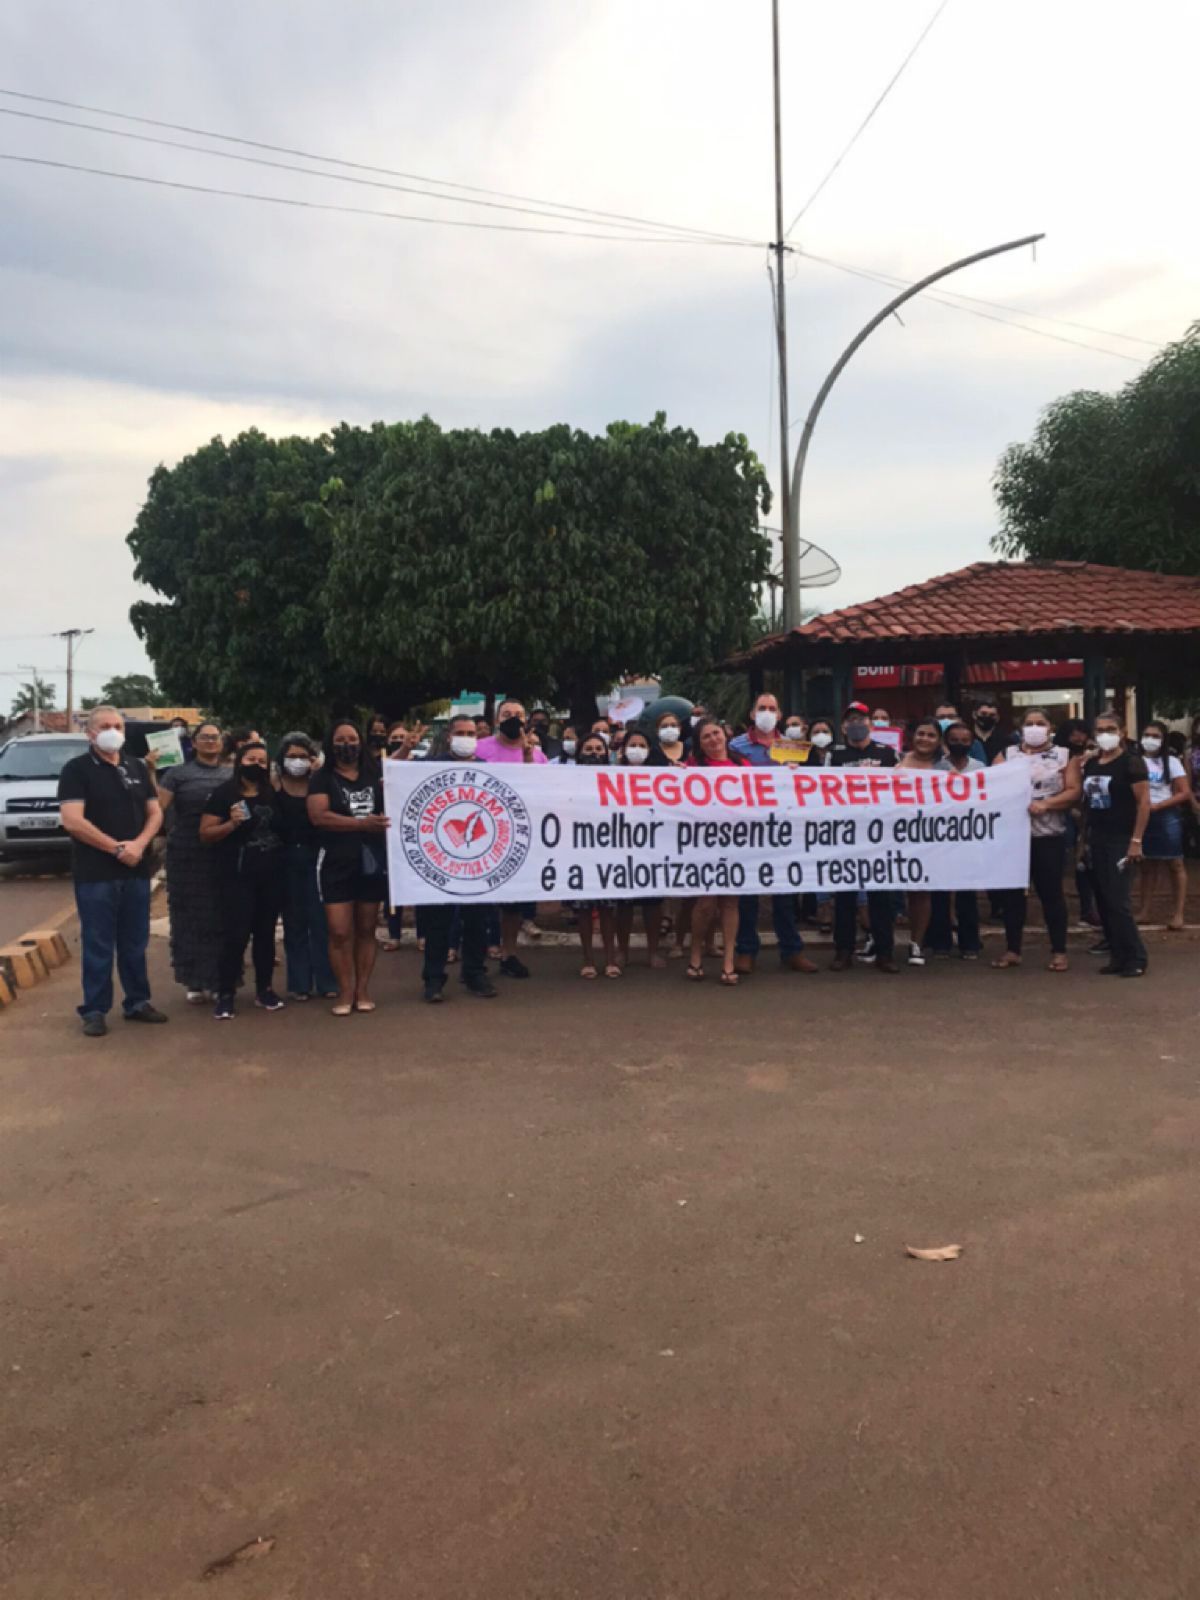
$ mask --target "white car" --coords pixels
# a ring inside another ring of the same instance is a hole
[[[62,826],[57,795],[59,773],[66,762],[89,749],[86,737],[61,734],[43,734],[14,739],[0,747],[0,862],[67,852],[71,841]]]

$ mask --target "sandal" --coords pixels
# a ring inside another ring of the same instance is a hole
[[[703,967],[689,964],[686,968],[686,977],[691,981],[700,981],[704,979],[705,975]]]
[[[401,949],[401,941],[397,939],[392,939],[388,939],[380,942],[380,947],[383,952],[389,953],[393,953]]]
[[[605,967],[605,977],[611,979],[619,978],[623,975],[621,966],[614,964],[610,964]]]
[[[1004,955],[991,962],[991,966],[995,969],[1006,969],[1019,966],[1022,960],[1022,956],[1007,950]]]
[[[1054,972],[1064,972],[1069,969],[1069,965],[1067,957],[1065,953],[1053,953],[1047,965],[1047,970]]]
[[[591,964],[587,964],[582,967],[579,974],[582,979],[595,980],[598,976],[597,968]]]
[[[354,1011],[361,1013],[372,1013],[376,1008],[376,1003],[370,1000],[356,1000],[354,1003]]]
[[[723,986],[738,986],[740,981],[739,974],[735,971],[727,971],[723,970],[720,975],[720,981]]]

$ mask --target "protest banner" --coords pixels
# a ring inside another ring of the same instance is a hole
[[[871,768],[662,768],[392,761],[383,763],[391,904],[395,906],[460,901],[484,903],[727,894],[1026,887],[1028,881],[1030,840],[1028,763],[1020,761],[967,773]]]

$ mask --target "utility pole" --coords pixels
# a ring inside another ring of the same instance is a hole
[[[784,533],[782,552],[783,586],[783,625],[785,629],[800,625],[800,582],[798,549],[788,537],[791,496],[790,469],[788,353],[784,262],[788,249],[784,235],[782,166],[782,135],[779,0],[772,0],[772,28],[774,107],[775,235],[771,248],[774,258],[774,300],[779,388],[780,458],[779,502]]]
[[[19,670],[30,672],[33,699],[34,733],[39,734],[41,730],[40,684],[37,667],[25,664],[18,664]]]
[[[74,657],[78,640],[94,632],[94,629],[70,628],[59,633],[58,637],[64,638],[67,642],[66,693],[66,724],[68,733],[72,731],[74,704]]]

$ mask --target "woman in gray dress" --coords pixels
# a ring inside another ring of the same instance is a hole
[[[201,723],[193,736],[194,758],[169,769],[158,778],[159,797],[167,822],[166,869],[170,924],[170,957],[176,980],[185,987],[187,1002],[198,1005],[217,992],[222,934],[218,879],[213,851],[205,848],[199,841],[199,820],[213,791],[229,777],[230,769],[222,760],[222,732],[214,722]]]

